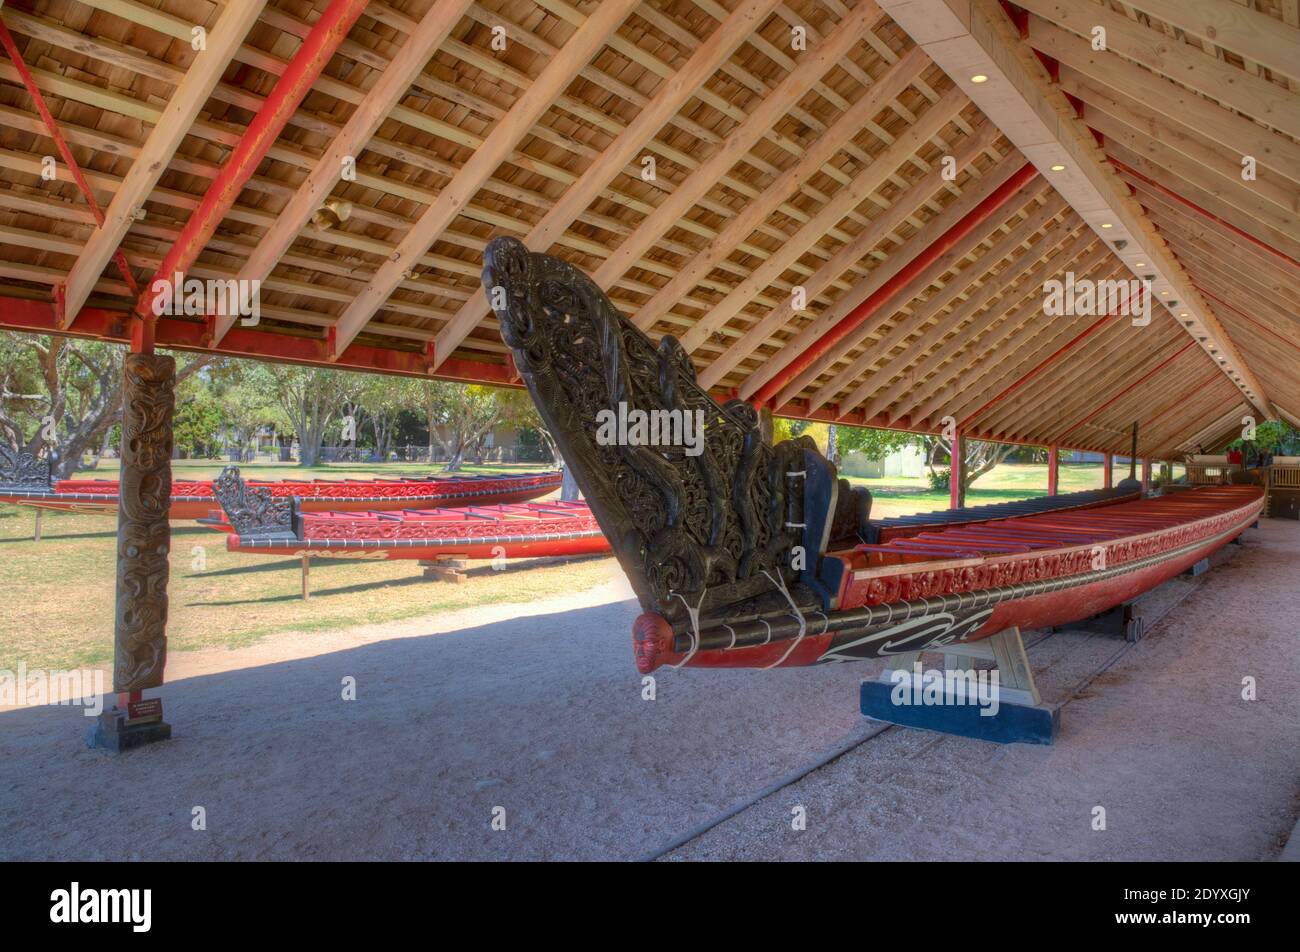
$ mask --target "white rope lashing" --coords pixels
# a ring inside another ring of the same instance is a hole
[[[701,641],[701,635],[699,625],[699,613],[708,588],[704,588],[696,605],[692,607],[680,593],[672,592],[670,594],[680,599],[686,608],[691,624],[691,648],[679,663],[670,666],[675,670],[687,664],[693,657],[699,649]]]
[[[779,573],[775,578],[764,569],[762,573],[774,584],[787,600],[799,625],[799,634],[792,642],[790,646],[781,657],[764,669],[770,669],[778,666],[786,661],[805,636],[807,629],[807,623],[805,617],[792,597]],[[770,641],[770,626],[768,626],[768,636]]]

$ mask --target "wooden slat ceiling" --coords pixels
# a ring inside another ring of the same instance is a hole
[[[1143,454],[1173,456],[1210,423],[1248,406],[1233,383],[1163,307],[1144,328],[1124,318],[1045,317],[1042,284],[1067,272],[1099,279],[1131,277],[1126,265],[1040,174],[928,264],[923,253],[1026,163],[990,118],[871,0],[650,0],[634,5],[591,57],[568,56],[600,4],[565,0],[413,0],[369,4],[189,273],[197,278],[263,275],[261,355],[277,357],[276,336],[332,340],[380,351],[432,353],[422,368],[437,375],[509,379],[505,350],[478,284],[483,245],[506,233],[582,266],[645,331],[679,336],[709,388],[750,398],[836,321],[902,274],[906,283],[847,337],[782,386],[774,402],[779,413],[935,432],[950,417],[979,437],[1125,451],[1131,423],[1140,422]],[[1044,54],[1105,151],[1281,413],[1300,415],[1300,95],[1300,33],[1295,0],[1101,3],[1024,0],[1014,9],[1025,43]],[[218,24],[224,5],[200,0],[7,0],[0,11],[100,202],[107,209],[139,156],[153,154],[150,133],[196,63],[191,30]],[[40,163],[56,149],[11,63],[0,57],[0,295],[46,302],[80,262],[91,309],[128,310],[128,288],[99,247],[86,251],[96,223],[65,169],[47,183]],[[120,243],[136,280],[147,282],[327,2],[270,0],[239,46]],[[313,224],[310,179],[342,129],[367,131],[367,109],[383,121],[356,156],[356,176],[328,192],[346,220]],[[378,84],[405,43],[423,41],[436,51],[409,68],[411,82]],[[1108,26],[1109,49],[1095,52],[1086,37],[1095,22]],[[1243,150],[1257,157],[1257,179],[1241,181]],[[540,82],[556,89],[534,108],[526,94]],[[793,310],[794,288],[805,289],[806,308]],[[456,25],[433,31],[435,16]]]

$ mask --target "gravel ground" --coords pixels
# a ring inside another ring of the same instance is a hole
[[[535,604],[522,619],[517,605],[323,635],[283,635],[251,648],[173,654],[163,695],[174,740],[117,757],[83,747],[87,719],[68,707],[0,711],[0,857],[79,859],[627,859],[660,855],[682,835],[742,804],[740,812],[667,855],[672,859],[872,859],[913,858],[1258,859],[1275,857],[1298,812],[1300,677],[1294,619],[1300,616],[1300,524],[1267,520],[1198,580],[1178,579],[1144,598],[1144,612],[1168,612],[1141,643],[1124,652],[1122,639],[1090,632],[1033,633],[1029,652],[1045,700],[1061,704],[1108,659],[1114,663],[1063,710],[1063,733],[1055,747],[1006,746],[893,727],[753,804],[761,791],[883,727],[856,714],[858,680],[878,672],[875,663],[783,671],[660,671],[655,701],[644,700],[632,659],[629,627],[638,610],[621,575],[600,589]],[[1241,678],[1257,678],[1259,701],[1240,700]],[[806,808],[807,830],[790,829],[795,806]],[[1091,830],[1094,807],[1106,808],[1107,830]],[[341,681],[356,678],[357,700],[342,700]],[[205,808],[206,830],[191,829],[195,806]],[[492,830],[493,808],[504,808],[505,830]]]

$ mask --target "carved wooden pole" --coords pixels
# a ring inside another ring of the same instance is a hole
[[[175,362],[172,357],[145,353],[129,353],[125,360],[118,523],[116,604],[114,639],[114,690],[117,694],[117,707],[101,716],[90,738],[92,745],[121,750],[170,736],[170,727],[161,721],[161,700],[143,701],[142,690],[162,685],[166,655],[167,588],[169,572],[172,421],[174,406]]]

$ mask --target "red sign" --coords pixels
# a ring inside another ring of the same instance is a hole
[[[125,723],[132,724],[162,720],[162,703],[161,698],[150,698],[129,702],[128,707],[128,715]]]

